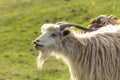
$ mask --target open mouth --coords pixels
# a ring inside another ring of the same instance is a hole
[[[43,45],[36,44],[35,47],[37,49],[39,49],[43,47]]]
[[[43,45],[36,44],[36,46],[43,47]]]

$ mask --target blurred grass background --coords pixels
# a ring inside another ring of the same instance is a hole
[[[41,71],[38,70],[36,64],[36,58],[39,52],[33,48],[32,40],[33,40],[41,34],[40,29],[41,25],[45,23],[55,23],[61,21],[67,21],[80,24],[84,26],[88,25],[91,19],[103,14],[112,14],[120,18],[120,0],[0,0],[0,80],[69,80],[70,74],[69,76],[69,71],[66,65],[61,60],[57,60],[53,57],[50,58],[45,62],[43,70]]]

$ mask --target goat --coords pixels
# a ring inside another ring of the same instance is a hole
[[[90,26],[89,24],[88,28],[100,28],[107,25],[111,24],[112,25],[119,25],[120,23],[120,21],[116,16],[112,15],[101,15],[97,17],[98,18],[92,19],[90,22]]]
[[[39,50],[40,52],[39,57],[38,55],[37,60],[38,68],[40,68],[41,69],[43,64],[48,57],[52,55],[54,56],[58,56],[63,59],[63,60],[68,66],[72,80],[120,80],[120,31],[120,26],[118,25],[115,27],[118,27],[116,30],[114,25],[110,25],[103,27],[103,29],[107,29],[105,31],[102,31],[102,29],[88,33],[80,34],[66,27],[70,27],[72,25],[60,24],[56,23],[58,24],[44,24],[41,29],[42,35],[35,39],[33,42],[35,44],[35,48]],[[113,29],[108,29],[111,28]]]

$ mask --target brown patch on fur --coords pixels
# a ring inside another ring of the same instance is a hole
[[[109,17],[108,15],[108,22],[113,25],[115,25],[118,24],[116,25],[120,24],[120,20],[115,16],[114,15],[110,15]]]

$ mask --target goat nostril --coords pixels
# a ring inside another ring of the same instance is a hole
[[[36,40],[36,42],[40,42],[40,40]]]
[[[34,40],[33,43],[36,44],[41,41],[39,40]]]

